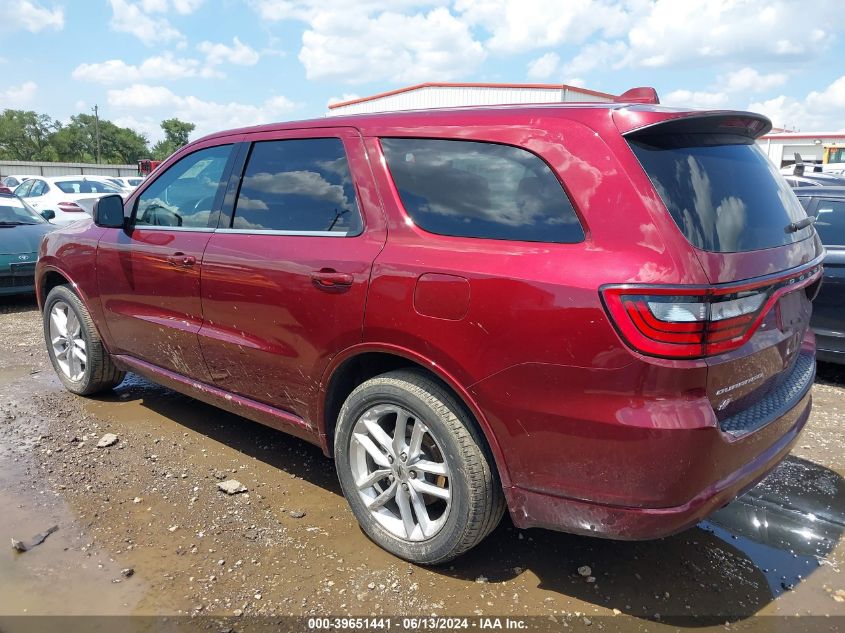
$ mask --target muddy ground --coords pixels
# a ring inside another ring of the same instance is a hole
[[[404,563],[377,548],[359,530],[339,490],[332,463],[313,446],[130,376],[112,395],[88,401],[62,390],[44,351],[39,314],[32,298],[0,300],[0,617],[27,614],[227,615],[245,624],[255,615],[535,615],[565,631],[570,626],[635,630],[694,628],[790,630],[795,622],[769,616],[815,615],[819,630],[845,630],[845,484],[845,370],[820,365],[812,417],[792,456],[763,484],[694,529],[660,541],[636,543],[612,542],[539,530],[516,530],[508,519],[480,546],[447,567],[428,569]],[[55,524],[60,529],[32,550],[20,554],[10,547],[10,538],[26,541]],[[243,483],[249,492],[229,496],[217,489],[217,482],[231,477]],[[119,436],[114,447],[95,448],[106,432]],[[0,620],[0,630],[14,630],[22,620]],[[591,567],[589,579],[577,573],[585,565]]]

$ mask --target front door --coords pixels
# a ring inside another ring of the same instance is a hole
[[[233,144],[202,147],[184,156],[161,173],[128,202],[132,214],[126,229],[109,229],[100,241],[97,256],[97,273],[102,302],[115,353],[129,355],[160,367],[200,380],[209,381],[208,372],[199,349],[197,333],[201,325],[200,277],[204,251],[217,222],[224,184],[231,168]]]
[[[360,135],[353,129],[314,129],[258,134],[244,138],[252,142],[239,190],[228,218],[212,236],[205,253],[202,281],[204,324],[200,332],[200,344],[214,381],[222,388],[286,410],[307,419],[323,371],[334,354],[361,341],[364,311],[371,266],[385,239],[384,221]]]

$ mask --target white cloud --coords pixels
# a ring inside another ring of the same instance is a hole
[[[467,25],[444,8],[436,8],[427,13],[407,15],[385,11],[372,17],[360,14],[351,15],[346,12],[320,11],[314,14],[304,33],[299,58],[304,65],[308,79],[333,79],[348,83],[391,81],[405,83],[428,80],[448,80],[467,75],[483,61],[485,55],[482,45],[474,39]]]
[[[327,106],[348,101],[359,99],[360,95],[353,93],[343,93],[340,97],[334,96],[330,97],[327,102]]]
[[[740,58],[747,61],[766,60],[776,57],[792,60],[797,56],[814,57],[829,38],[819,25],[841,22],[842,6],[838,0],[820,0],[812,4],[812,11],[805,3],[788,0],[769,0],[763,2],[716,0],[656,0],[639,12],[628,34],[629,51],[625,61],[627,65],[651,67],[676,66],[690,60],[698,59],[711,60]]]
[[[28,81],[18,86],[10,86],[4,90],[0,91],[0,102],[3,108],[20,108],[29,105],[33,100],[37,91],[37,83]]]
[[[193,13],[201,6],[204,0],[144,0],[140,8],[147,13],[166,13],[172,10],[179,14],[186,15]]]
[[[784,73],[761,74],[756,70],[750,67],[745,67],[741,69],[730,73],[725,76],[719,78],[718,83],[724,84],[726,90],[730,92],[763,92],[782,85],[787,81],[788,75]]]
[[[201,64],[198,60],[186,58],[175,58],[170,52],[163,55],[147,58],[139,65],[131,65],[119,59],[108,60],[101,63],[81,64],[73,70],[72,75],[74,79],[89,81],[109,85],[124,83],[131,83],[149,80],[174,80],[189,77],[218,77],[222,75],[209,66]]]
[[[834,81],[822,91],[811,91],[803,100],[784,95],[749,104],[748,109],[754,111],[763,113],[770,118],[775,126],[808,131],[845,131],[845,118],[841,115],[845,107],[845,74]]]
[[[170,42],[181,42],[185,37],[164,18],[155,18],[145,13],[141,6],[124,0],[109,0],[113,12],[111,26],[116,31],[129,33],[148,45]]]
[[[722,92],[692,91],[680,89],[670,92],[660,99],[664,105],[671,106],[687,106],[696,108],[711,109],[725,108],[729,101],[728,93]]]
[[[0,31],[7,30],[18,30],[22,29],[34,33],[49,29],[54,30],[62,30],[64,26],[64,13],[62,7],[46,8],[41,3],[28,0],[0,0]]]
[[[321,10],[349,14],[353,8],[348,0],[248,0],[248,4],[258,13],[262,20],[275,21],[290,19],[305,21],[309,20],[315,10]],[[391,10],[396,11],[407,9],[417,9],[421,7],[448,6],[450,0],[392,0],[389,4]],[[370,14],[377,11],[384,10],[386,3],[382,0],[357,0],[354,4],[354,11],[360,14]]]
[[[262,19],[267,21],[296,20],[306,23],[299,58],[305,67],[308,79],[334,79],[347,83],[386,81],[406,83],[427,80],[447,80],[465,76],[477,67],[486,56],[482,44],[474,39],[468,22],[448,9],[446,0],[397,0],[387,3],[371,0],[356,2],[353,7],[342,0],[252,0],[250,4]]]
[[[625,43],[621,41],[610,42],[606,41],[596,41],[582,47],[579,53],[572,58],[565,66],[566,72],[577,75],[587,73],[597,68],[619,68],[628,49]]]
[[[221,43],[213,43],[209,41],[202,42],[196,47],[200,52],[206,55],[206,60],[209,65],[217,65],[223,63],[228,63],[237,65],[250,66],[256,64],[260,58],[260,54],[256,51],[243,43],[235,36],[231,47]]]
[[[151,116],[146,116],[138,117],[131,115],[123,115],[111,118],[111,122],[120,127],[125,127],[145,136],[150,141],[154,143],[163,138],[164,134],[160,126],[161,119]]]
[[[135,83],[154,80],[176,80],[190,77],[217,78],[226,76],[216,68],[223,63],[246,65],[254,65],[260,58],[260,54],[244,44],[237,37],[233,39],[233,46],[203,42],[196,47],[207,56],[204,62],[191,58],[177,58],[170,52],[147,58],[138,65],[130,64],[120,59],[113,59],[98,63],[82,63],[72,71],[72,78],[108,85]]]
[[[205,0],[173,0],[172,3],[174,9],[177,13],[185,15],[195,12],[203,2]]]
[[[553,52],[549,52],[529,62],[528,67],[528,77],[534,79],[547,79],[555,75],[559,72],[560,58],[558,54]]]
[[[631,18],[629,10],[625,3],[617,3],[610,0],[568,0],[564,2],[550,3],[546,0],[458,0],[454,6],[460,17],[473,25],[480,25],[492,35],[486,44],[491,50],[499,52],[518,52],[567,43],[579,43],[599,32],[606,37],[620,37],[626,30]]]
[[[283,96],[272,97],[257,105],[234,102],[223,103],[208,101],[192,96],[181,96],[162,86],[153,86],[145,84],[135,84],[124,89],[108,90],[108,105],[119,111],[117,115],[125,118],[133,117],[137,120],[143,120],[153,115],[142,115],[140,111],[146,110],[155,111],[160,116],[159,120],[173,116],[196,124],[196,134],[200,135],[231,128],[261,124],[283,119],[300,105]]]

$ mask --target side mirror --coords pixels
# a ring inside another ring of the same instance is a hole
[[[56,216],[55,211],[48,209],[41,211],[40,214],[44,219],[48,221],[53,220]]]
[[[93,208],[92,215],[95,224],[100,227],[107,228],[124,228],[124,206],[123,199],[118,194],[113,194],[102,197],[96,201]]]

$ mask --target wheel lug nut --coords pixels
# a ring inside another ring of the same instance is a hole
[[[403,483],[402,486],[403,490],[407,491],[409,488],[407,483]]]
[[[417,475],[416,471],[411,471],[409,472],[409,476],[411,479],[415,479],[417,476]]]
[[[406,461],[407,458],[407,454],[403,452],[402,454],[401,452],[400,458],[402,461]]]
[[[388,462],[392,464],[394,461],[394,460],[393,456],[389,455],[388,454],[387,460],[388,458]]]

